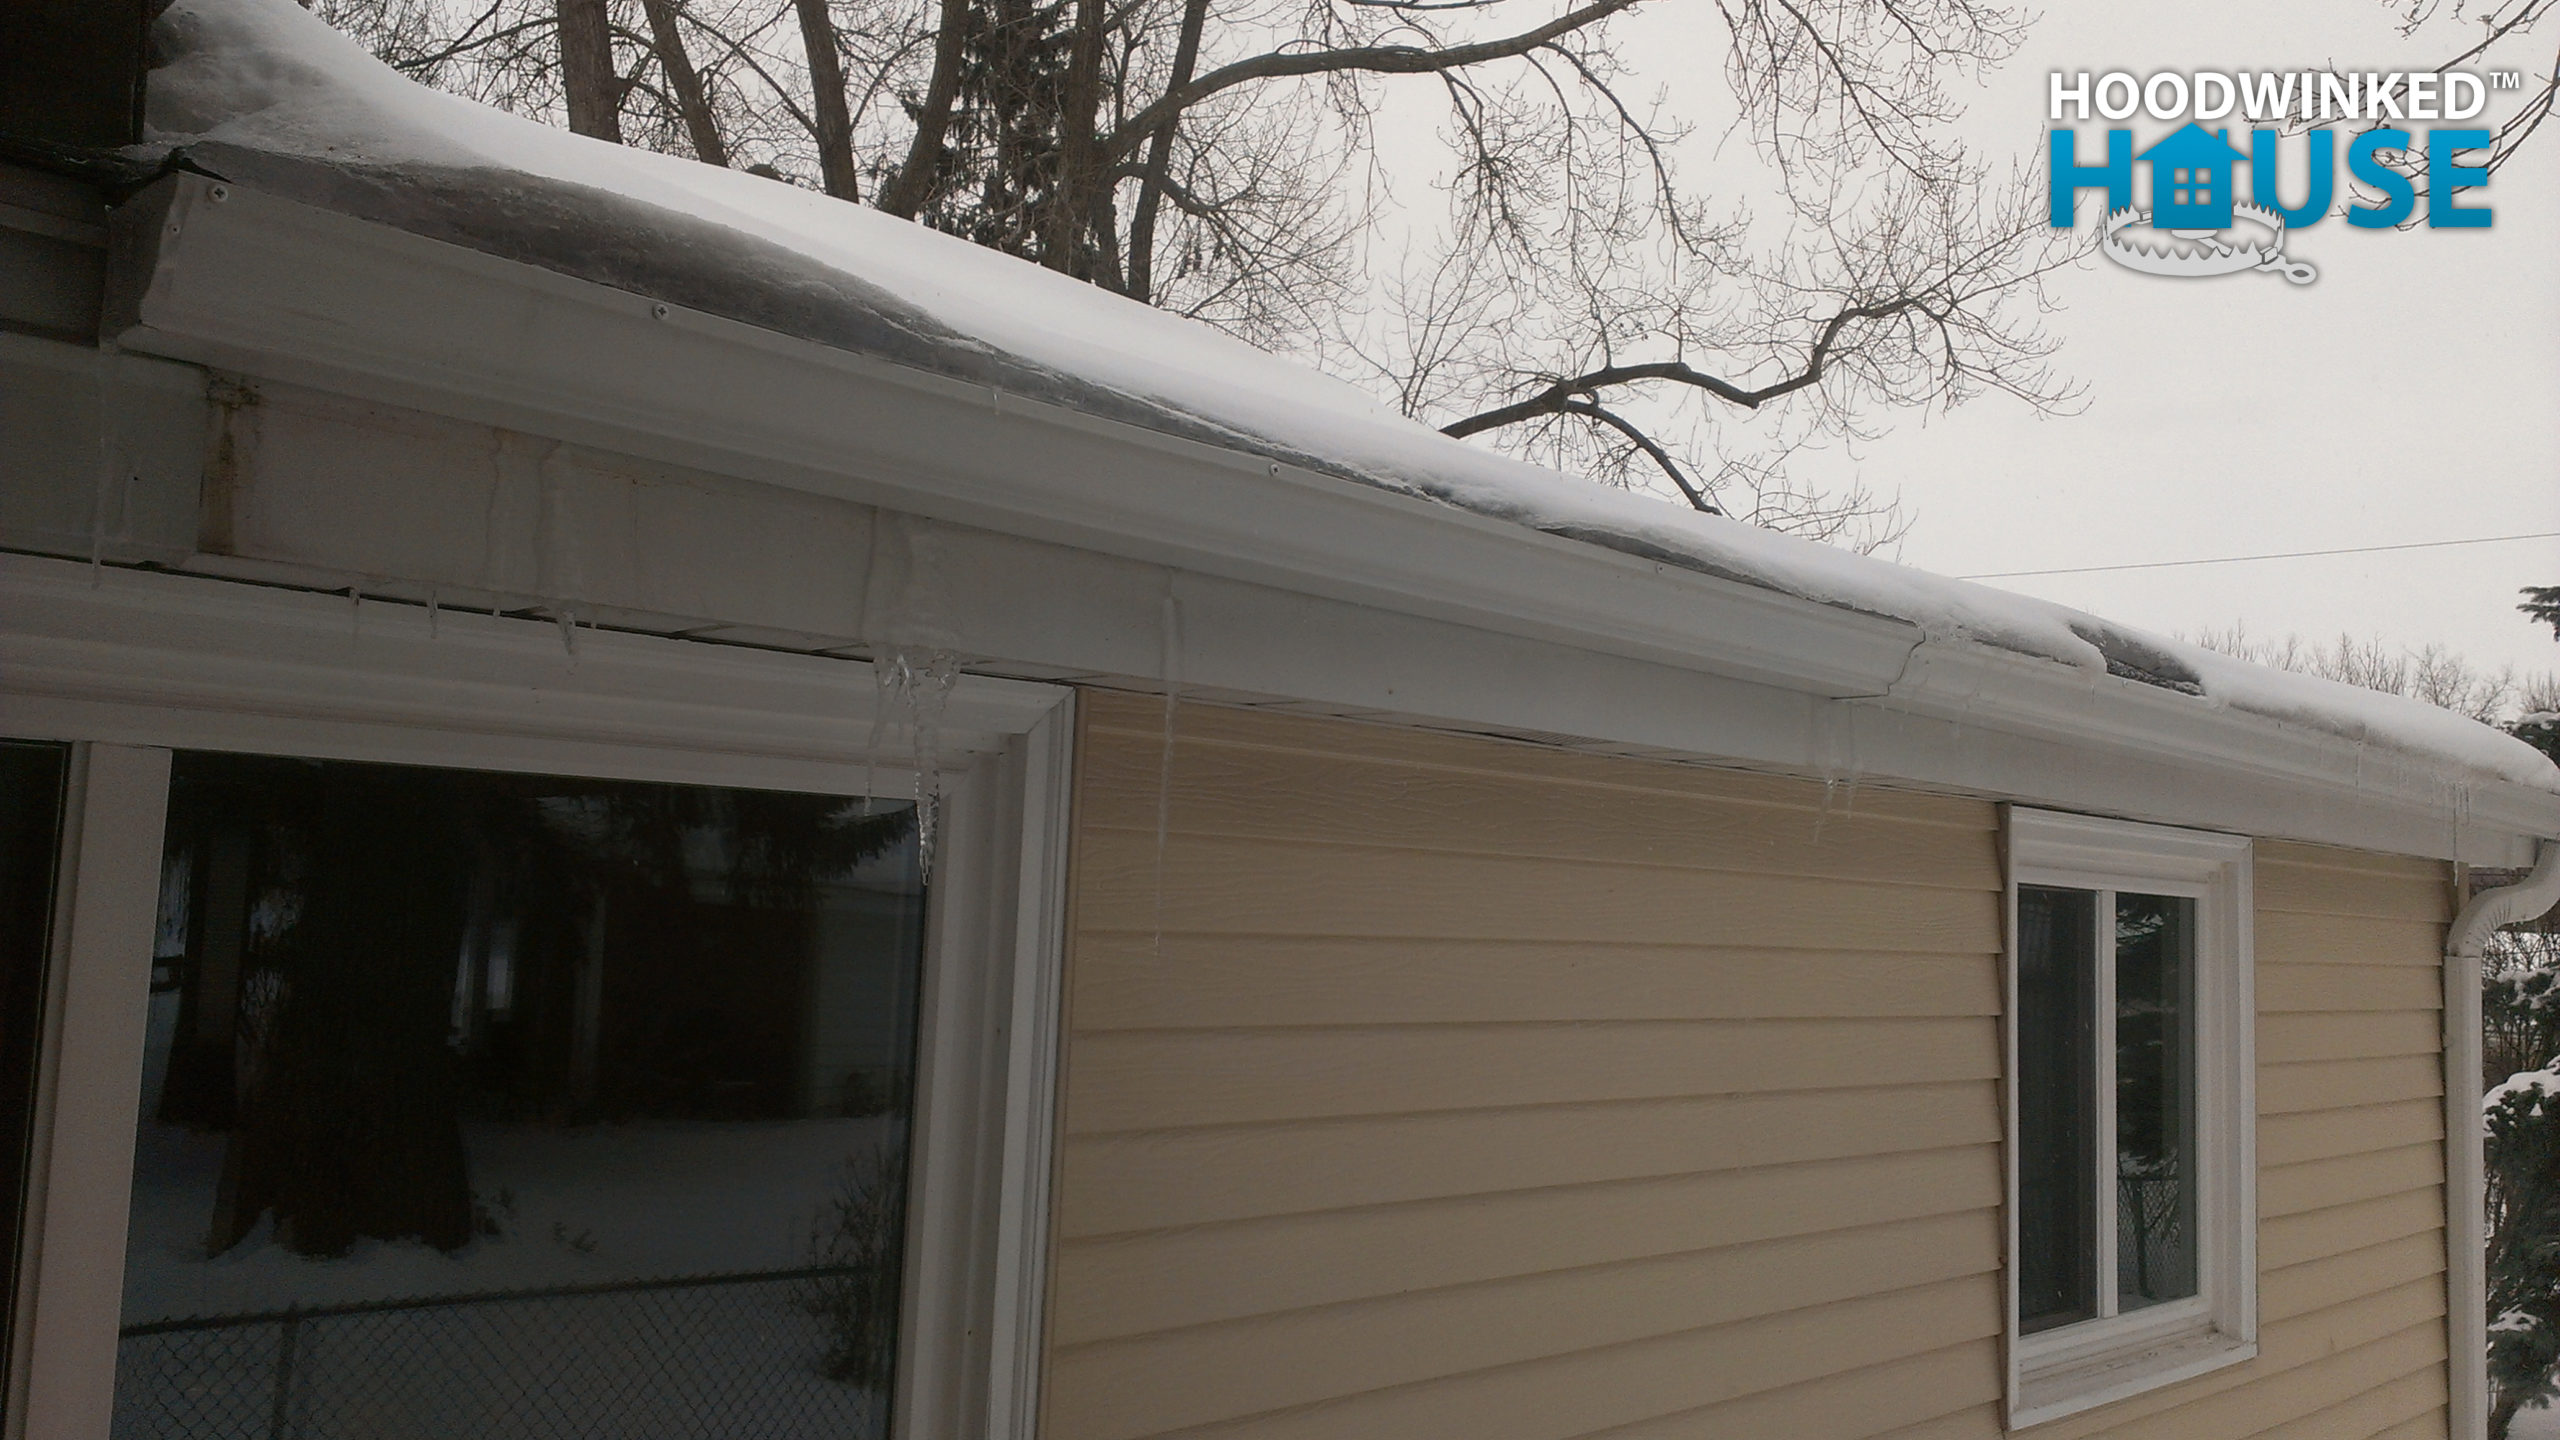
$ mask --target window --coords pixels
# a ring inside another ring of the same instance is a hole
[[[912,804],[855,797],[183,752],[172,764],[116,1382],[118,1433],[224,1434],[236,1412],[281,1419],[293,1434],[375,1433],[391,1413],[427,1434],[804,1433],[867,1440],[885,1436],[897,1352],[924,903]]]
[[[2024,810],[2011,813],[2011,1425],[2031,1425],[2254,1355],[2253,1011],[2249,972],[2248,841],[2231,837]]]
[[[384,606],[348,638],[343,600],[0,556],[0,648],[62,646],[79,667],[0,669],[13,732],[62,744],[61,868],[9,1422],[29,1435],[182,1434],[168,1405],[220,1411],[208,1434],[743,1434],[1023,1439],[1037,1416],[1051,1165],[1070,694],[1054,687],[962,674],[947,695],[932,752],[871,719],[891,698],[862,663],[595,631],[568,657],[551,623]],[[46,827],[41,769],[1,768],[0,882],[37,874]],[[928,866],[905,802],[934,775],[940,802]],[[468,1372],[539,1383],[471,1394]],[[77,700],[40,688],[51,674],[76,677]]]

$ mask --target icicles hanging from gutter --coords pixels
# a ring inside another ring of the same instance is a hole
[[[940,724],[959,675],[959,658],[949,650],[914,651],[893,647],[872,661],[878,697],[866,758],[864,806],[869,808],[884,720],[893,708],[900,712],[909,733],[920,874],[930,882],[941,823]]]
[[[1162,606],[1162,649],[1161,676],[1164,692],[1153,859],[1151,954],[1161,960],[1165,890],[1165,861],[1169,830],[1174,754],[1180,686],[1180,607],[1172,589],[1172,576],[1169,571]]]

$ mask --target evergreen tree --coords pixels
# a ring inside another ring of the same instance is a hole
[[[2504,1440],[2519,1409],[2548,1405],[2560,1389],[2560,1249],[2560,929],[2547,919],[2497,936],[2483,983],[2484,1079],[2494,1085],[2483,1103],[2489,1229],[2487,1264],[2492,1402],[2489,1440]],[[2560,761],[2560,691],[2547,680],[2526,685],[2522,714],[2508,729]],[[2525,587],[2519,611],[2560,633],[2560,586]]]
[[[2483,984],[2484,1070],[2507,1077],[2483,1098],[2489,1235],[2486,1260],[2489,1321],[2488,1365],[2492,1396],[2488,1440],[2504,1440],[2514,1416],[2523,1408],[2548,1404],[2560,1386],[2560,1203],[2560,1070],[2560,977],[2552,963],[2560,954],[2551,933],[2503,935]]]
[[[2520,590],[2526,600],[2517,608],[2529,617],[2552,626],[2556,638],[2560,638],[2560,586],[2528,586]]]
[[[2547,684],[2527,690],[2523,715],[2509,728],[2514,734],[2560,762],[2560,687]],[[2560,638],[2560,586],[2527,586],[2520,591],[2526,599],[2517,608],[2528,617],[2551,626],[2556,638]]]

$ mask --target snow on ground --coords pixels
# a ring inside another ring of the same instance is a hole
[[[879,1433],[879,1397],[821,1374],[827,1329],[804,1309],[805,1283],[785,1280],[485,1302],[300,1320],[287,1364],[282,1326],[268,1322],[126,1338],[119,1348],[116,1440],[166,1434],[267,1435],[283,1383],[291,1434],[380,1440],[467,1435],[489,1440],[742,1434],[856,1440]],[[341,1259],[299,1257],[275,1242],[271,1219],[221,1257],[205,1250],[227,1135],[146,1121],[139,1126],[122,1323],[271,1313],[298,1307],[797,1268],[810,1264],[811,1223],[840,1185],[846,1162],[886,1138],[894,1120],[868,1118],[764,1122],[659,1122],[571,1127],[473,1124],[464,1127],[473,1188],[506,1232],[445,1254],[418,1242],[363,1242]],[[180,997],[152,996],[144,1094],[158,1094]]]
[[[619,197],[696,237],[706,224],[798,256],[841,295],[886,295],[900,308],[884,325],[948,329],[936,342],[1011,358],[1194,421],[1250,452],[1295,459],[1477,512],[1814,600],[1907,620],[1933,640],[1978,643],[2099,672],[2107,662],[2093,636],[2148,651],[2193,674],[2207,702],[2424,758],[2464,778],[2492,778],[2560,792],[2560,769],[2522,742],[2422,703],[2252,666],[2007,591],[1956,581],[1587,483],[1438,434],[1349,386],[1255,349],[1222,333],[885,214],[756,176],[590,139],[415,85],[288,0],[179,0],[160,20],[154,43],[167,62],[149,80],[149,126],[157,143],[226,145],[390,178],[420,167],[487,175],[491,189],[532,177],[594,198]]]
[[[466,1125],[472,1188],[506,1230],[447,1255],[419,1242],[363,1241],[343,1259],[309,1259],[275,1243],[270,1221],[221,1257],[204,1254],[226,1135],[146,1122],[140,1128],[125,1287],[124,1323],[278,1310],[286,1307],[663,1277],[796,1268],[810,1263],[810,1223],[835,1189],[846,1160],[884,1133],[882,1118],[744,1123],[659,1122],[577,1127]]]
[[[2509,1431],[2509,1440],[2560,1440],[2560,1409],[2528,1409],[2515,1416]]]
[[[227,1134],[143,1120],[138,1128],[122,1324],[276,1311],[285,1308],[667,1277],[794,1269],[810,1264],[811,1223],[840,1186],[847,1163],[889,1136],[890,1118],[875,1117],[756,1122],[657,1122],[578,1126],[466,1124],[464,1130],[472,1189],[504,1231],[445,1254],[419,1242],[363,1241],[341,1259],[300,1257],[275,1241],[271,1219],[222,1256],[205,1254]],[[151,997],[142,1093],[157,1096],[177,1022],[178,994]]]
[[[268,1323],[129,1337],[119,1346],[116,1440],[166,1434],[266,1436],[282,1384],[290,1434],[363,1440],[469,1436],[498,1440],[753,1434],[783,1440],[857,1440],[880,1433],[879,1397],[820,1372],[829,1332],[804,1306],[805,1282],[784,1280],[469,1303],[300,1320],[287,1359],[284,1327]],[[123,1323],[281,1311],[286,1308],[806,1266],[811,1220],[833,1189],[846,1156],[868,1147],[890,1121],[839,1119],[747,1124],[642,1124],[592,1127],[466,1126],[473,1185],[486,1202],[507,1193],[506,1232],[446,1255],[420,1243],[365,1241],[343,1259],[301,1258],[275,1243],[270,1220],[230,1253],[208,1259],[203,1248],[225,1136],[148,1123],[140,1128]]]
[[[119,1348],[114,1440],[265,1440],[280,1433],[306,1440],[691,1440],[707,1436],[753,1436],[760,1440],[873,1440],[883,1429],[879,1395],[821,1373],[826,1328],[798,1305],[799,1286],[775,1282],[303,1319],[290,1333],[275,1324],[127,1338]]]

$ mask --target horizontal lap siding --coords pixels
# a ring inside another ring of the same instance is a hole
[[[1995,811],[1973,802],[1745,774],[1582,756],[1413,731],[1185,706],[1165,792],[1159,703],[1090,695],[1079,756],[1066,1073],[1044,1406],[1047,1440],[1395,1437],[1990,1437],[2000,1434],[1999,871]],[[2262,1358],[2038,1430],[2059,1436],[2441,1436],[2445,1385],[2437,951],[2446,911],[2442,870],[2416,862],[2268,842],[2258,846]]]
[[[2260,1357],[2251,1363],[2033,1430],[2039,1440],[2223,1440],[2255,1435],[2300,1440],[2440,1440],[2447,1434],[2441,1036],[2441,943],[2449,911],[2446,873],[2434,863],[2262,840],[2255,847],[2259,1075]]]
[[[1999,1396],[1999,879],[1995,811],[1978,803],[1776,778],[1589,757],[1403,730],[1184,706],[1165,798],[1160,704],[1092,695],[1079,754],[1070,1003],[1044,1433],[1052,1440],[1143,1438],[1979,1435]]]

